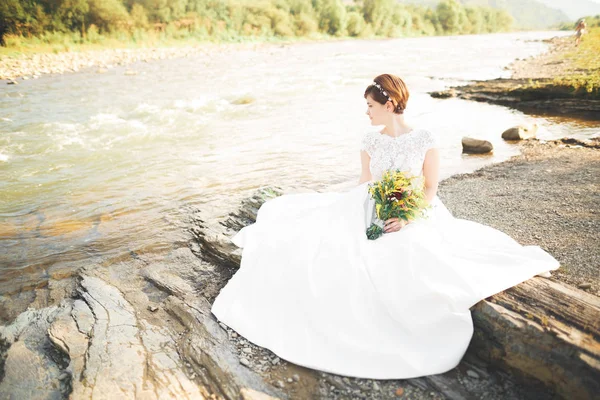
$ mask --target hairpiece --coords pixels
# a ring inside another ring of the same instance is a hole
[[[377,82],[373,82],[373,84],[372,85],[378,88],[381,93],[387,98],[387,100],[393,103],[390,96],[388,94]]]

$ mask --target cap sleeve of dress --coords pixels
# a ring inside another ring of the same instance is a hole
[[[423,138],[423,142],[425,151],[426,151],[432,148],[436,148],[438,146],[437,141],[434,135],[429,131],[424,131]]]
[[[373,150],[375,146],[375,137],[372,132],[367,132],[363,137],[361,143],[360,149],[365,151],[371,156],[373,152]]]

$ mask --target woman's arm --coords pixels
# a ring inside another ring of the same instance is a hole
[[[372,179],[372,175],[370,169],[370,158],[369,154],[365,151],[361,149],[361,167],[362,167],[359,181],[359,185]]]
[[[439,154],[438,149],[434,148],[430,148],[426,153],[424,162],[423,167],[423,173],[425,180],[425,194],[427,200],[430,204],[437,192],[439,177]]]

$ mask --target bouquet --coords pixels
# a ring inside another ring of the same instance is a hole
[[[388,170],[383,176],[381,180],[375,182],[369,185],[369,192],[375,203],[375,212],[377,217],[367,230],[366,232],[368,239],[373,240],[379,238],[383,233],[383,226],[385,221],[391,218],[399,218],[407,221],[411,221],[423,215],[428,206],[425,195],[424,182],[420,177],[410,176],[399,170]]]

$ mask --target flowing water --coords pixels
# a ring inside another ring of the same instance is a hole
[[[0,296],[45,283],[46,279],[87,264],[108,264],[143,252],[163,252],[188,241],[189,209],[200,209],[215,217],[222,215],[253,190],[268,184],[286,188],[319,190],[358,179],[360,167],[358,148],[361,136],[371,128],[365,113],[364,89],[379,73],[390,72],[404,77],[411,92],[406,118],[413,125],[432,130],[439,140],[442,158],[442,177],[501,161],[517,153],[515,147],[500,140],[500,133],[512,125],[537,122],[541,139],[565,136],[588,137],[599,134],[599,123],[529,116],[503,107],[454,99],[433,99],[426,93],[473,79],[490,79],[510,74],[504,67],[516,58],[525,58],[547,50],[547,45],[539,40],[562,34],[554,32],[527,33],[260,46],[255,49],[216,52],[209,57],[199,56],[116,67],[101,75],[93,69],[75,74],[42,77],[13,86],[0,85]],[[462,156],[460,141],[462,135],[489,139],[496,146],[492,156]],[[137,71],[137,75],[124,74],[128,68]]]

